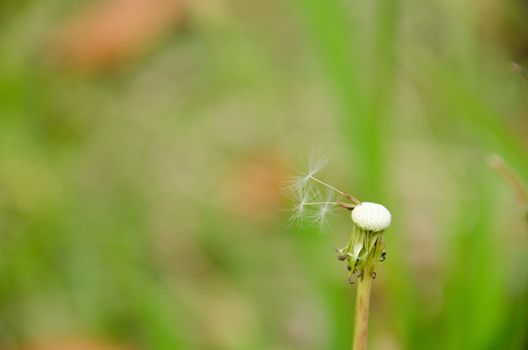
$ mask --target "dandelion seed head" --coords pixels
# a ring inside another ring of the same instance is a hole
[[[385,230],[390,226],[391,222],[391,214],[383,205],[375,203],[367,202],[362,202],[353,209],[351,214],[352,220],[357,226],[364,230],[375,232],[379,232]]]

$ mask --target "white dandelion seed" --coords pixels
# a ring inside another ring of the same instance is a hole
[[[321,202],[317,206],[317,210],[313,216],[313,222],[318,225],[321,230],[326,230],[329,226],[329,218],[332,213],[332,209],[336,207],[337,203],[335,200],[335,196],[330,192],[327,193],[325,201]]]
[[[307,215],[307,211],[309,208],[306,203],[311,202],[313,197],[312,193],[308,189],[303,191],[299,191],[293,194],[292,198],[295,204],[293,208],[289,209],[292,213],[290,217],[290,221],[298,225],[302,224],[303,220]]]
[[[294,176],[291,180],[286,183],[286,192],[292,194],[293,194],[307,190],[311,190],[309,189],[313,186],[309,186],[315,175],[321,171],[326,165],[328,160],[326,156],[317,155],[314,151],[305,165],[305,170],[300,175]]]
[[[307,169],[303,174],[296,176],[286,184],[285,189],[288,196],[295,202],[290,221],[300,224],[304,221],[319,225],[321,229],[326,228],[328,223],[328,217],[334,207],[339,206],[350,209],[360,202],[354,197],[315,177],[315,175],[323,169],[327,163],[327,158],[313,152],[307,163]],[[339,198],[349,200],[355,204],[349,204],[336,200]]]

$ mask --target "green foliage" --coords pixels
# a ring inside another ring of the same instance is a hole
[[[269,190],[262,167],[244,168],[254,154],[294,160],[320,147],[333,158],[327,176],[339,179],[331,182],[362,200],[387,204],[395,223],[383,234],[388,253],[386,262],[378,266],[373,288],[370,336],[371,348],[432,349],[522,349],[527,347],[528,308],[527,237],[523,206],[516,203],[508,183],[485,164],[489,153],[499,153],[524,183],[528,183],[526,99],[528,89],[522,76],[510,70],[512,32],[500,32],[509,17],[496,10],[491,18],[476,15],[487,5],[449,1],[336,1],[312,0],[217,3],[218,8],[195,5],[180,26],[141,53],[108,70],[88,73],[65,69],[53,54],[53,38],[69,17],[89,2],[27,0],[0,4],[0,43],[0,343],[13,346],[70,335],[89,338],[104,338],[146,349],[348,349],[352,335],[354,295],[332,249],[347,240],[351,227],[348,214],[323,236],[312,228],[288,227],[286,204],[260,190]],[[499,4],[509,14],[514,0]]]

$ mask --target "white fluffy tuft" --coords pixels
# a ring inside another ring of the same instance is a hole
[[[352,220],[357,226],[364,230],[376,232],[382,231],[386,229],[390,226],[391,222],[391,214],[383,205],[375,203],[367,202],[362,202],[353,209],[351,214]]]
[[[327,162],[327,158],[314,152],[313,151],[311,155],[304,167],[305,168],[303,172],[292,179],[286,182],[284,189],[287,194],[295,196],[299,193],[309,192],[313,190],[312,183],[311,184],[312,177],[322,170],[326,166]]]

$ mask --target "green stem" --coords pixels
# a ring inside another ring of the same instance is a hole
[[[353,350],[364,350],[367,348],[368,326],[369,310],[372,279],[370,275],[367,274],[358,279],[355,312],[354,329]]]

